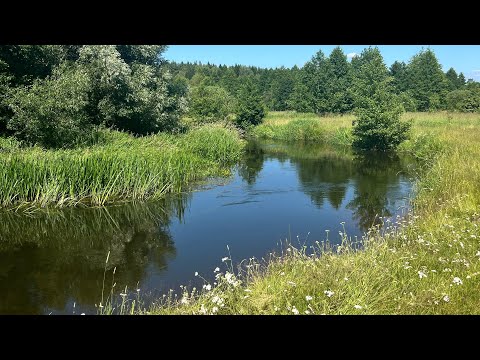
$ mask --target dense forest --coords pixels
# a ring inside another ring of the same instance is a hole
[[[353,83],[362,65],[371,59],[364,56],[355,56],[349,61],[341,48],[337,46],[328,57],[320,50],[302,67],[266,69],[250,66],[237,65],[231,66],[194,63],[171,63],[167,65],[176,80],[188,84],[193,89],[197,89],[194,94],[198,97],[206,90],[197,90],[206,88],[211,92],[225,92],[224,97],[237,96],[238,90],[247,81],[252,82],[256,91],[261,94],[262,101],[268,110],[279,111],[292,110],[300,112],[329,113],[346,113],[352,111],[354,107]],[[406,111],[425,111],[448,110],[470,112],[480,110],[480,84],[470,79],[467,82],[463,73],[458,74],[452,67],[444,74],[441,65],[432,50],[426,49],[414,56],[409,63],[395,61],[388,70],[393,80],[393,91],[399,96]]]
[[[336,114],[353,113],[364,105],[364,100],[372,97],[379,84],[383,87],[379,94],[388,94],[386,105],[392,109],[411,111],[425,111],[446,110],[472,112],[480,110],[480,83],[468,80],[452,68],[445,73],[435,55],[430,49],[423,50],[412,58],[408,64],[396,61],[388,70],[377,48],[369,48],[349,61],[340,47],[335,48],[328,57],[320,50],[302,67],[267,69],[239,65],[231,66],[191,63],[168,63],[162,56],[167,46],[136,45],[4,45],[0,47],[0,135],[14,136],[17,140],[46,147],[70,147],[94,140],[99,128],[112,128],[140,135],[162,132],[182,132],[191,124],[224,121],[230,121],[243,128],[259,124],[268,110],[279,111],[290,110],[320,114]],[[373,64],[378,59],[377,66],[368,73],[366,64]],[[366,92],[362,82],[370,89],[371,93]]]

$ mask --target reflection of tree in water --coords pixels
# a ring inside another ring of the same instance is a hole
[[[293,145],[285,144],[275,146],[265,146],[265,157],[275,157],[284,160],[288,158],[296,166],[298,176],[302,186],[301,190],[310,197],[315,205],[320,208],[324,205],[326,198],[332,207],[338,210],[342,206],[348,187],[354,187],[354,198],[345,206],[353,212],[353,218],[358,221],[360,228],[365,231],[375,223],[379,223],[379,216],[390,216],[388,194],[391,189],[399,186],[400,179],[398,173],[406,170],[411,164],[411,160],[383,154],[371,154],[361,157],[352,155],[349,151],[334,149],[325,146],[297,144]]]
[[[250,185],[254,184],[259,174],[263,168],[264,156],[264,150],[257,142],[252,140],[248,142],[245,149],[245,153],[243,158],[239,165],[238,172],[241,177]]]
[[[132,289],[145,278],[147,264],[154,264],[157,269],[165,269],[170,259],[175,257],[175,246],[168,232],[168,226],[171,216],[182,216],[187,199],[177,197],[146,204],[127,204],[101,209],[68,209],[39,214],[29,217],[13,213],[0,214],[0,294],[0,313],[43,313],[43,306],[60,310],[64,308],[69,299],[73,297],[77,303],[91,306],[100,300],[106,255],[110,251],[107,267],[106,292],[110,290],[113,268],[116,267],[115,280],[118,289],[127,286]]]
[[[378,154],[370,154],[355,157],[356,170],[354,175],[355,185],[355,190],[354,199],[348,203],[347,208],[353,210],[354,214],[353,218],[357,220],[362,230],[366,230],[373,225],[381,223],[380,217],[387,217],[392,215],[389,209],[390,205],[389,200],[388,193],[392,186],[400,184],[398,174],[402,169],[402,165],[397,156],[382,154]]]
[[[322,207],[326,198],[335,209],[339,208],[345,196],[348,182],[352,172],[352,162],[347,158],[337,158],[333,159],[328,156],[316,159],[302,159],[298,158],[293,160],[297,168],[298,176],[302,186],[302,191],[309,195],[314,203],[318,207]]]

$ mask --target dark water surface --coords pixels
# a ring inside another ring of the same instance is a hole
[[[29,216],[9,212],[0,214],[0,314],[49,314],[96,313],[95,305],[100,303],[106,258],[109,251],[104,293],[109,293],[112,285],[112,274],[115,267],[115,293],[126,287],[135,294],[137,287],[146,301],[182,284],[191,284],[196,271],[210,279],[216,266],[224,268],[221,258],[228,255],[227,244],[234,262],[254,256],[260,258],[279,248],[279,243],[290,237],[294,245],[298,238],[308,244],[325,239],[327,228],[331,242],[338,242],[343,221],[348,235],[358,237],[381,216],[394,216],[405,213],[412,187],[413,160],[404,157],[396,158],[377,155],[356,158],[346,150],[335,150],[323,147],[250,142],[246,156],[236,168],[231,178],[212,181],[196,191],[154,202],[110,206],[104,209],[55,209]]]

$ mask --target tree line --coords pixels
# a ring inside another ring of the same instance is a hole
[[[390,68],[386,67],[378,48],[368,48],[350,61],[339,46],[328,57],[320,50],[302,67],[270,69],[239,65],[231,66],[191,63],[168,62],[162,57],[167,46],[159,45],[1,45],[0,50],[0,135],[12,136],[28,144],[39,144],[45,147],[69,147],[95,141],[99,128],[107,127],[129,132],[136,135],[144,135],[161,131],[176,132],[184,131],[190,118],[194,123],[225,121],[244,128],[260,123],[268,110],[342,114],[353,113],[365,121],[359,123],[354,132],[372,133],[369,125],[379,126],[378,133],[384,134],[382,122],[399,124],[396,120],[402,111],[431,111],[435,110],[478,111],[480,107],[480,83],[466,81],[463,74],[450,69],[445,73],[432,50],[426,49],[414,56],[408,64],[396,61]],[[373,138],[367,141],[368,146],[384,141],[389,143],[401,141],[403,129],[397,128],[384,139]],[[379,111],[383,114],[381,120],[378,115]]]
[[[230,66],[195,63],[169,63],[168,67],[178,81],[189,85],[193,90],[192,101],[202,101],[216,93],[232,103],[242,85],[247,81],[252,83],[255,92],[259,93],[263,104],[268,110],[279,111],[291,110],[301,112],[344,114],[354,110],[354,82],[362,65],[370,59],[360,55],[353,57],[350,62],[340,47],[336,47],[328,57],[320,50],[302,67],[268,69],[241,65]],[[388,68],[388,75],[392,77],[392,90],[399,98],[406,111],[426,111],[447,110],[467,112],[480,111],[480,85],[472,80],[466,81],[463,73],[458,73],[451,67],[445,74],[432,49],[425,49],[416,54],[408,63],[396,61]],[[194,106],[193,115],[202,116],[196,112]]]

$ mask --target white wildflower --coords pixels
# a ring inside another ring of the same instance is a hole
[[[446,294],[443,298],[443,299],[445,302],[449,302],[450,300],[449,296],[447,295]]]
[[[230,259],[228,257],[224,257],[220,260],[223,262],[224,262]]]
[[[354,308],[357,309],[362,309],[363,307],[359,305],[354,305]]]
[[[310,313],[310,311],[309,310],[305,310],[305,314],[309,315]]]
[[[295,306],[292,307],[292,312],[296,315],[300,314],[299,313],[298,308],[297,310]]]
[[[276,306],[274,306],[274,311],[278,311],[280,309]]]
[[[85,313],[81,313],[81,315],[85,315]]]
[[[207,309],[205,308],[204,304],[201,304],[200,312],[201,314],[205,314],[207,313]]]
[[[480,257],[480,251],[477,251],[477,253],[475,255],[479,257]]]
[[[307,295],[306,297],[306,301],[310,301],[314,298],[311,296]]]
[[[252,292],[252,290],[248,289],[243,290],[246,292]]]
[[[324,290],[324,294],[328,297],[330,297],[334,295],[334,292],[330,290],[326,290],[325,292]]]
[[[218,307],[216,306],[215,305],[212,309],[212,314],[214,314],[218,311]]]
[[[246,295],[242,298],[245,299],[246,299],[250,297],[249,295]]]
[[[454,284],[458,285],[462,285],[463,283],[463,281],[458,277],[454,277],[453,282]]]
[[[292,286],[296,286],[296,283],[291,281],[289,281],[286,283]]]
[[[204,289],[208,291],[209,291],[213,288],[212,287],[210,284],[206,285],[204,283],[203,288]]]
[[[195,277],[196,277],[200,274],[197,272],[194,273]]]
[[[343,279],[346,281],[350,280],[346,277]]]
[[[286,274],[283,272],[281,272],[280,275],[283,276]]]
[[[418,274],[420,279],[424,277],[428,277],[427,276],[423,271],[418,271]]]
[[[214,270],[214,273],[221,271],[220,270],[219,266],[218,268],[217,266]]]
[[[186,297],[182,297],[181,302],[180,300],[181,304],[188,304],[189,302],[188,298]]]

